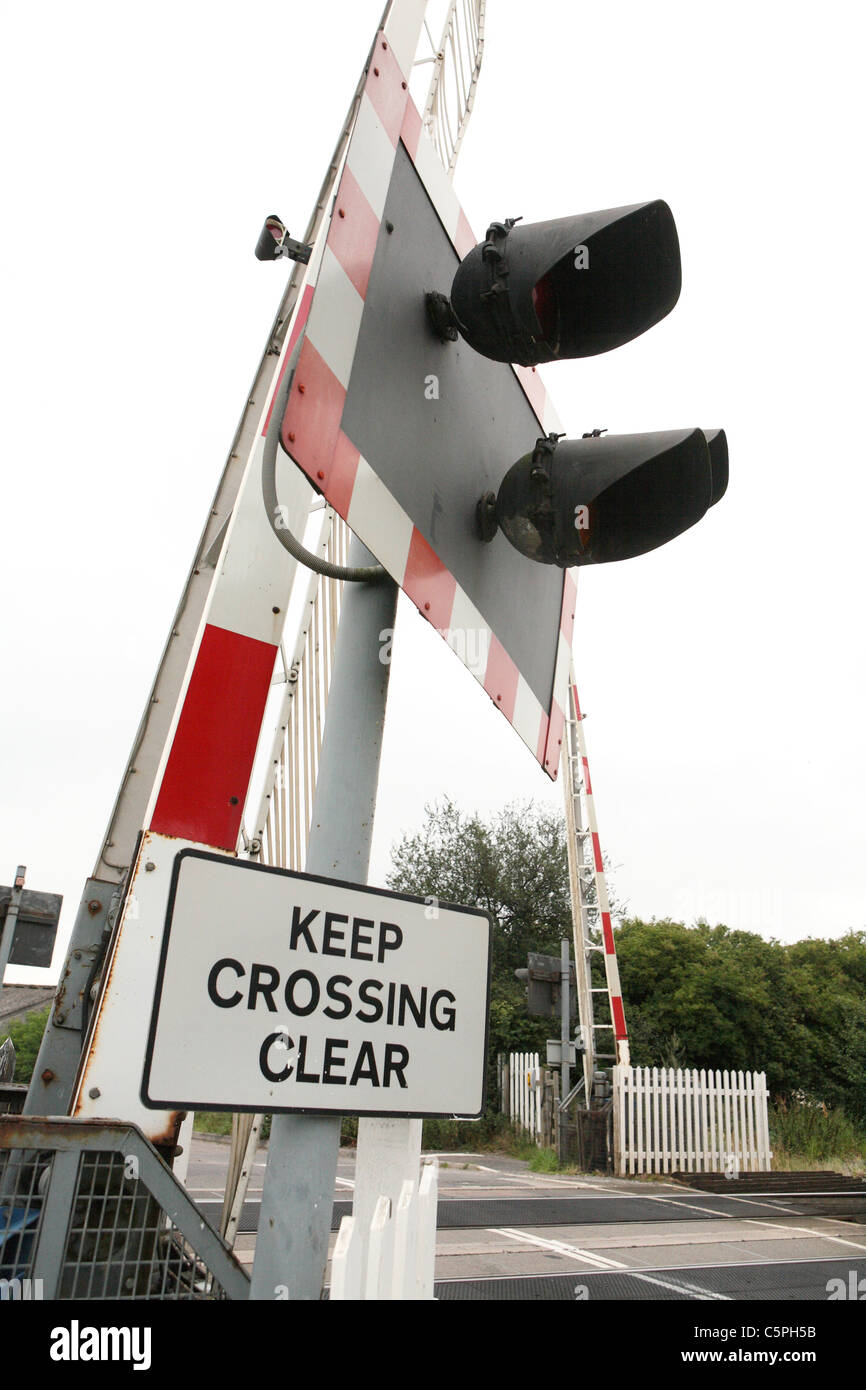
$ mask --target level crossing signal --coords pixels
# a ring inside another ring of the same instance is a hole
[[[436,291],[426,294],[427,313],[433,331],[443,343],[461,338],[488,359],[524,366],[601,354],[629,342],[660,321],[676,304],[682,284],[678,235],[671,210],[663,200],[656,201],[525,225],[518,218],[490,224],[486,237],[459,263],[448,296]],[[696,523],[725,492],[728,476],[727,442],[723,431],[695,429],[617,436],[598,430],[578,441],[548,434],[507,470],[497,493],[487,491],[478,499],[476,529],[482,540],[490,542],[500,529],[515,548],[527,558],[565,568],[631,558],[662,545]]]

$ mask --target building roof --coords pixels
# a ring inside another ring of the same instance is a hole
[[[42,1009],[54,999],[56,986],[8,985],[4,985],[0,994],[0,1041],[8,1024],[14,1019],[20,1019],[33,1011]]]

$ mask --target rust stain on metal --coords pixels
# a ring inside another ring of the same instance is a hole
[[[82,1099],[86,1096],[94,1059],[100,1048],[105,1009],[101,1006],[111,998],[111,990],[122,934],[127,930],[135,930],[137,923],[136,919],[127,917],[125,911],[114,942],[110,957],[105,964],[101,993],[100,1006],[97,1011],[87,1057],[82,1071],[75,1111],[76,1122],[86,1122],[79,1112]],[[146,1137],[156,1147],[175,1147],[181,1121],[179,1112],[153,1112],[154,1126],[147,1126]],[[149,861],[149,850],[154,838],[152,832],[144,832],[135,869],[129,881],[125,903],[134,898],[140,877],[147,871]],[[158,1122],[164,1122],[161,1129],[155,1129]],[[160,836],[160,840],[180,838]]]

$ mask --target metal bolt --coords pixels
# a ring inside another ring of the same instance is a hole
[[[55,1020],[56,1024],[61,1025],[65,1022],[66,1016],[65,1012],[60,1011],[55,1012]]]
[[[151,872],[155,870],[156,866],[152,861],[147,861],[145,865],[145,872]]]
[[[98,1099],[101,1094],[99,1087],[93,1087],[89,1090],[88,1094],[91,1099]]]
[[[55,1073],[50,1068],[46,1068],[41,1074],[41,1079],[46,1085],[55,1079]]]
[[[95,915],[102,909],[102,905],[99,900],[93,899],[88,902],[87,907],[90,914]]]
[[[72,954],[74,955],[74,959],[79,960],[81,959],[81,951],[77,950]]]

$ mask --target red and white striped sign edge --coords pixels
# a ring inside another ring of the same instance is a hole
[[[144,827],[156,833],[234,851],[281,634],[293,562],[273,536],[263,512],[257,477],[274,394],[298,341],[305,334],[282,431],[287,454],[295,442],[305,471],[363,540],[375,530],[377,558],[393,573],[420,611],[442,634],[473,629],[488,635],[486,666],[475,675],[551,777],[556,777],[563,734],[576,590],[572,576],[566,573],[551,708],[546,712],[474,605],[339,427],[380,223],[399,138],[403,140],[458,254],[464,255],[476,242],[433,146],[427,138],[387,36],[378,35],[353,134],[338,179],[330,223],[317,238],[281,358],[281,366],[262,411],[256,442],[222,550],[220,563],[154,788]],[[559,431],[559,423],[541,380],[532,369],[515,369],[544,432]],[[286,460],[278,480],[278,496],[291,497],[294,470]],[[320,281],[329,291],[314,299]]]
[[[559,638],[550,709],[546,711],[483,617],[341,427],[369,279],[398,144],[402,142],[457,253],[462,257],[477,244],[475,238],[409,93],[406,77],[385,34],[378,35],[337,192],[316,282],[321,293],[313,295],[281,430],[281,444],[396,580],[424,617],[445,637],[470,630],[486,636],[484,669],[469,668],[551,778],[557,775],[562,744],[576,594],[573,576],[565,574]],[[537,371],[516,366],[515,371],[543,433],[560,432],[560,423]]]
[[[617,1042],[628,1040],[621,986],[602,854],[585,740],[582,729],[582,715],[576,686],[573,680],[571,685],[582,768],[588,822],[592,843],[596,888],[602,924],[605,976],[610,1002],[615,1038]]]

